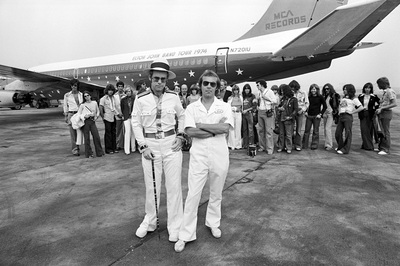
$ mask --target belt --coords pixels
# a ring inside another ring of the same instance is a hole
[[[165,132],[157,133],[144,133],[144,137],[147,138],[152,138],[161,139],[175,134],[175,130],[173,129],[170,130]]]
[[[78,112],[76,111],[68,111],[68,113],[76,114]]]

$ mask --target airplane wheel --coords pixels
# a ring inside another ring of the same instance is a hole
[[[21,104],[20,106],[16,106],[15,109],[16,110],[21,110],[22,108]]]

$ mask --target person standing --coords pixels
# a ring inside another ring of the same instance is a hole
[[[116,101],[114,96],[115,88],[113,84],[108,84],[104,91],[105,95],[100,99],[100,114],[103,119],[105,126],[105,133],[104,137],[105,145],[105,152],[108,154],[118,153],[116,145],[116,121],[115,116],[117,116],[118,112],[115,106]]]
[[[225,102],[227,102],[229,97],[232,95],[232,92],[227,89],[227,81],[226,81],[223,79],[221,79],[221,85],[220,89],[219,89],[217,94],[219,99],[220,99]]]
[[[362,93],[358,97],[359,100],[364,107],[364,111],[357,113],[360,120],[360,129],[362,141],[361,149],[370,150],[374,150],[373,138],[374,130],[374,125],[373,121],[376,111],[379,106],[379,98],[373,92],[373,85],[368,82],[363,86]]]
[[[132,87],[128,85],[125,89],[124,93],[126,96],[122,98],[121,103],[121,107],[122,117],[124,124],[124,151],[126,155],[128,155],[132,152],[136,152],[135,137],[133,130],[131,120],[131,114],[132,112],[136,94],[133,92],[133,88]]]
[[[161,184],[161,178],[164,170],[166,192],[167,194],[167,211],[168,215],[167,228],[169,235],[169,241],[174,242],[178,241],[178,234],[182,222],[183,208],[181,182],[182,160],[182,153],[181,149],[184,138],[183,124],[184,118],[184,110],[176,93],[165,88],[167,80],[177,77],[170,69],[168,61],[164,59],[160,59],[151,63],[150,69],[147,71],[151,85],[150,90],[144,92],[138,95],[134,103],[132,115],[132,127],[142,155],[142,164],[144,175],[146,200],[145,201],[145,216],[142,222],[136,231],[136,236],[140,238],[146,237],[147,233],[156,229],[157,216],[154,193],[153,178],[153,173],[155,178],[157,202],[157,206],[160,206]],[[178,135],[175,131],[176,118],[177,116],[178,126]]]
[[[97,127],[95,122],[100,115],[99,108],[96,101],[91,101],[91,95],[88,91],[84,91],[83,95],[84,97],[84,101],[79,108],[78,113],[84,121],[84,126],[82,127],[84,135],[85,147],[85,158],[94,158],[92,149],[90,143],[90,132],[92,135],[93,141],[97,157],[102,157],[104,154],[101,144],[100,138]]]
[[[254,94],[252,92],[251,87],[249,84],[245,84],[243,88],[242,94],[243,102],[242,125],[243,139],[243,146],[246,150],[247,149],[249,145],[253,145],[255,143],[254,140],[254,125],[253,114],[256,110],[257,105],[257,101]]]
[[[307,111],[305,115],[306,119],[305,129],[303,137],[303,149],[308,149],[309,143],[309,137],[312,126],[313,129],[312,136],[311,149],[314,150],[318,148],[319,140],[319,132],[320,122],[323,115],[327,107],[325,100],[320,93],[320,87],[316,84],[312,84],[309,89],[309,96],[308,94],[309,102],[309,106]]]
[[[294,146],[297,151],[301,151],[302,145],[302,137],[301,132],[304,119],[305,113],[309,106],[309,102],[308,97],[305,92],[301,89],[300,84],[295,80],[294,80],[289,83],[289,85],[292,89],[294,92],[294,96],[297,98],[298,102],[299,109],[295,118],[295,132],[293,138],[293,142]]]
[[[391,143],[390,134],[390,123],[393,115],[391,109],[397,106],[397,102],[396,95],[393,89],[391,89],[389,81],[387,77],[382,77],[377,80],[378,87],[383,91],[382,99],[380,101],[380,107],[375,111],[378,116],[378,121],[381,127],[382,132],[383,136],[380,140],[378,147],[379,150],[378,155],[385,155],[389,154],[390,150]]]
[[[279,87],[282,93],[282,97],[280,103],[277,108],[279,121],[279,141],[277,141],[277,152],[282,152],[284,148],[288,154],[291,154],[293,146],[292,143],[293,137],[292,139],[293,131],[294,121],[296,114],[298,111],[297,97],[294,97],[293,92],[289,86],[284,84]]]
[[[186,84],[182,84],[180,89],[180,93],[179,95],[181,102],[182,105],[185,110],[188,104],[187,98],[188,96],[188,88]]]
[[[233,119],[234,121],[234,125],[232,129],[230,129],[228,139],[228,147],[232,149],[232,150],[237,149],[241,149],[242,147],[242,137],[241,135],[242,121],[243,99],[239,92],[240,91],[238,86],[233,84],[232,89],[232,95],[230,96],[228,100],[228,104],[230,104],[232,112]]]
[[[187,98],[187,105],[188,105],[196,101],[200,98],[200,96],[198,92],[199,90],[199,86],[196,84],[192,84],[190,88],[190,94]]]
[[[136,88],[137,92],[136,95],[138,95],[146,91],[147,89],[145,81],[142,79],[140,80],[139,80],[134,84],[136,84]]]
[[[343,88],[344,96],[340,101],[339,110],[339,121],[335,133],[335,137],[338,145],[337,152],[339,154],[348,154],[350,151],[352,139],[352,134],[353,114],[357,113],[363,110],[364,108],[358,99],[355,95],[356,91],[354,85],[350,84],[346,84]],[[343,130],[346,136],[343,139]]]
[[[197,215],[199,203],[204,185],[209,177],[210,191],[210,197],[208,202],[206,217],[206,226],[210,228],[212,235],[216,238],[220,238],[222,234],[220,229],[222,192],[229,166],[229,152],[225,136],[233,125],[232,111],[229,104],[219,100],[215,97],[215,92],[220,86],[220,80],[218,76],[214,71],[206,70],[200,77],[199,82],[201,89],[201,98],[187,107],[185,114],[185,131],[193,139],[190,151],[190,155],[188,179],[188,194],[186,199],[183,220],[181,228],[179,232],[179,240],[174,247],[176,252],[180,252],[184,250],[186,242],[193,241],[196,239]]]
[[[115,116],[116,122],[116,150],[118,151],[123,149],[124,145],[124,121],[122,117],[121,106],[121,101],[125,96],[124,90],[125,84],[121,81],[116,82],[117,91],[114,95],[115,101],[115,107],[117,111],[117,115]]]
[[[338,111],[340,99],[340,95],[335,91],[333,86],[329,83],[328,83],[323,86],[322,96],[324,97],[327,107],[327,108],[323,115],[324,127],[324,136],[325,140],[324,147],[326,150],[330,150],[333,148],[332,135],[332,127],[334,119],[338,119]]]
[[[259,105],[258,112],[259,144],[260,146],[259,151],[265,151],[269,154],[273,154],[274,148],[273,130],[275,125],[274,120],[273,109],[272,109],[275,104],[278,104],[278,98],[271,89],[267,88],[267,84],[265,80],[258,80],[256,83],[257,87],[259,90]]]
[[[75,79],[70,80],[71,91],[64,95],[63,106],[63,113],[65,117],[65,121],[69,128],[72,154],[78,156],[80,155],[79,151],[79,145],[77,145],[77,140],[82,138],[82,131],[79,129],[73,129],[71,123],[71,117],[78,112],[79,107],[83,100],[83,94],[78,91],[79,87],[79,80]]]

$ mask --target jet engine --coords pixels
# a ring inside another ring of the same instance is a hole
[[[2,108],[21,109],[21,107],[27,104],[30,104],[32,101],[31,95],[28,93],[16,91],[15,91],[4,90],[0,91],[0,107]]]

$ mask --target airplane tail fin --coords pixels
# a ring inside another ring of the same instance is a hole
[[[298,0],[273,0],[268,9],[261,18],[249,31],[239,38],[236,41],[255,37],[290,30],[309,27],[313,25],[332,11],[338,7],[347,4],[348,0],[302,0],[300,4]]]

